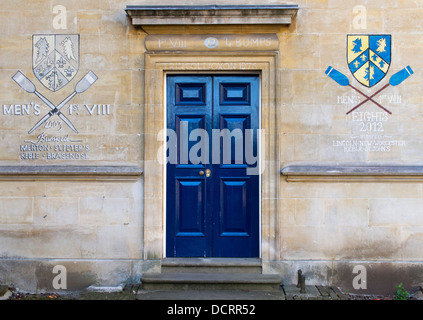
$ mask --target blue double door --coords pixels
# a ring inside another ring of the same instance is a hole
[[[259,177],[258,170],[247,171],[251,168],[258,168],[259,90],[259,76],[205,75],[173,75],[167,77],[167,125],[168,129],[167,154],[166,250],[166,257],[259,257]]]

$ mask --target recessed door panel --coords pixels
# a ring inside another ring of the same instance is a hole
[[[247,205],[248,203],[247,180],[241,179],[221,179],[220,190],[220,200],[221,198],[219,214],[220,214],[219,221],[219,236],[250,236],[250,224]]]
[[[204,167],[204,163],[207,162],[209,144],[207,134],[207,114],[175,114],[175,125],[177,141],[177,168],[197,168]]]
[[[205,180],[189,179],[185,179],[177,179],[176,184],[177,186],[176,191],[177,201],[179,204],[176,209],[176,224],[177,228],[176,232],[176,236],[205,236],[205,214],[206,216],[205,207]]]

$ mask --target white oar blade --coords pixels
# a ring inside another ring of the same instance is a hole
[[[75,90],[77,93],[81,93],[87,90],[98,78],[92,71],[90,71],[76,84],[75,89]]]
[[[21,88],[30,93],[34,93],[36,89],[35,86],[22,72],[18,71],[12,78]]]

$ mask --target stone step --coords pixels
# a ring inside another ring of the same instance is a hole
[[[137,291],[137,299],[140,300],[212,300],[224,300],[228,301],[235,300],[285,300],[286,298],[283,290],[272,290],[268,291],[264,290],[162,290],[164,291],[156,290],[147,290],[141,289]]]
[[[260,259],[248,258],[165,258],[162,262],[162,273],[247,273],[262,274],[262,264]]]
[[[266,274],[238,273],[229,274],[231,273],[146,273],[141,277],[142,289],[147,290],[280,290],[282,279],[280,275]]]

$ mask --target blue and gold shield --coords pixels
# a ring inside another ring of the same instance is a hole
[[[73,79],[78,71],[79,65],[79,35],[75,34],[45,35],[41,35],[37,34],[33,36],[33,72],[36,77],[45,87],[54,92],[59,90],[62,88]]]
[[[355,79],[366,87],[372,87],[381,81],[387,73],[391,63],[391,35],[347,35],[347,58],[348,66]]]

